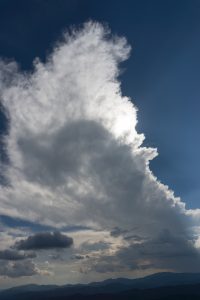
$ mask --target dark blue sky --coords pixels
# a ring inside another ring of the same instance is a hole
[[[200,29],[200,1],[196,0],[126,0],[122,1],[114,0],[105,1],[85,0],[25,0],[0,0],[0,56],[9,59],[14,59],[20,63],[22,69],[27,70],[31,69],[33,59],[37,56],[43,60],[51,50],[55,41],[59,39],[63,30],[70,25],[79,24],[90,19],[106,22],[114,33],[126,36],[133,49],[131,57],[123,66],[125,71],[121,76],[123,94],[131,97],[139,109],[139,119],[138,130],[146,135],[146,145],[158,148],[159,156],[151,164],[151,168],[159,179],[170,186],[175,192],[177,196],[181,196],[186,203],[188,207],[199,207],[200,185],[200,160],[199,156],[200,150],[199,132],[200,128]],[[1,116],[1,132],[4,132],[6,127],[5,118]]]

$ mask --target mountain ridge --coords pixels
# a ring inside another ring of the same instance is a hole
[[[27,299],[31,300],[36,299],[38,300],[43,299],[47,300],[48,299],[52,300],[56,299],[60,300],[69,299],[90,299],[91,297],[95,297],[95,299],[121,299],[118,297],[123,297],[124,299],[128,299],[134,296],[134,299],[148,299],[148,295],[164,293],[164,297],[169,293],[172,297],[177,289],[186,293],[187,289],[191,294],[194,290],[200,300],[200,273],[181,273],[164,272],[152,274],[141,278],[130,279],[126,278],[107,279],[101,282],[92,282],[88,284],[68,284],[60,286],[58,285],[42,285],[32,284],[14,287],[1,291],[0,292],[0,300],[23,300]],[[166,298],[154,298],[157,299],[164,299]]]

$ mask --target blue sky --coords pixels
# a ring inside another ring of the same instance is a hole
[[[0,195],[0,288],[29,283],[74,283],[118,277],[136,277],[161,271],[199,272],[200,244],[199,166],[200,90],[199,86],[200,68],[200,1],[186,1],[172,0],[104,1],[25,0],[17,1],[0,1],[0,95],[1,99],[0,130],[1,178]]]

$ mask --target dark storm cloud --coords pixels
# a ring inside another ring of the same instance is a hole
[[[23,260],[29,258],[35,258],[36,256],[36,254],[34,253],[26,253],[22,251],[18,251],[13,249],[7,249],[5,250],[1,250],[0,253],[0,260],[9,260],[13,261],[18,260]]]
[[[59,232],[46,232],[42,233],[37,233],[23,240],[18,241],[15,245],[16,248],[20,250],[29,250],[33,249],[37,250],[42,249],[61,248],[69,248],[73,243],[73,239]]]

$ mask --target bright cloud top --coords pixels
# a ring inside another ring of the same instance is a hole
[[[193,269],[197,250],[194,246],[195,238],[193,226],[199,224],[190,217],[198,218],[198,212],[186,211],[185,206],[168,188],[157,180],[149,169],[149,161],[157,155],[156,149],[141,147],[144,137],[136,132],[137,110],[129,98],[122,96],[119,79],[119,64],[128,58],[130,50],[125,38],[111,36],[109,30],[100,24],[89,22],[84,25],[82,29],[66,33],[62,42],[58,43],[46,63],[35,60],[33,73],[21,73],[15,63],[1,63],[1,96],[9,121],[9,133],[4,139],[9,160],[5,173],[9,185],[1,187],[1,200],[0,214],[7,215],[61,228],[71,225],[89,226],[95,229],[111,232],[112,244],[111,250],[93,255],[87,264],[97,272],[110,272],[123,269],[149,268],[182,270],[189,266]],[[106,243],[102,241],[98,241],[102,246]],[[182,258],[178,259],[180,253]]]

